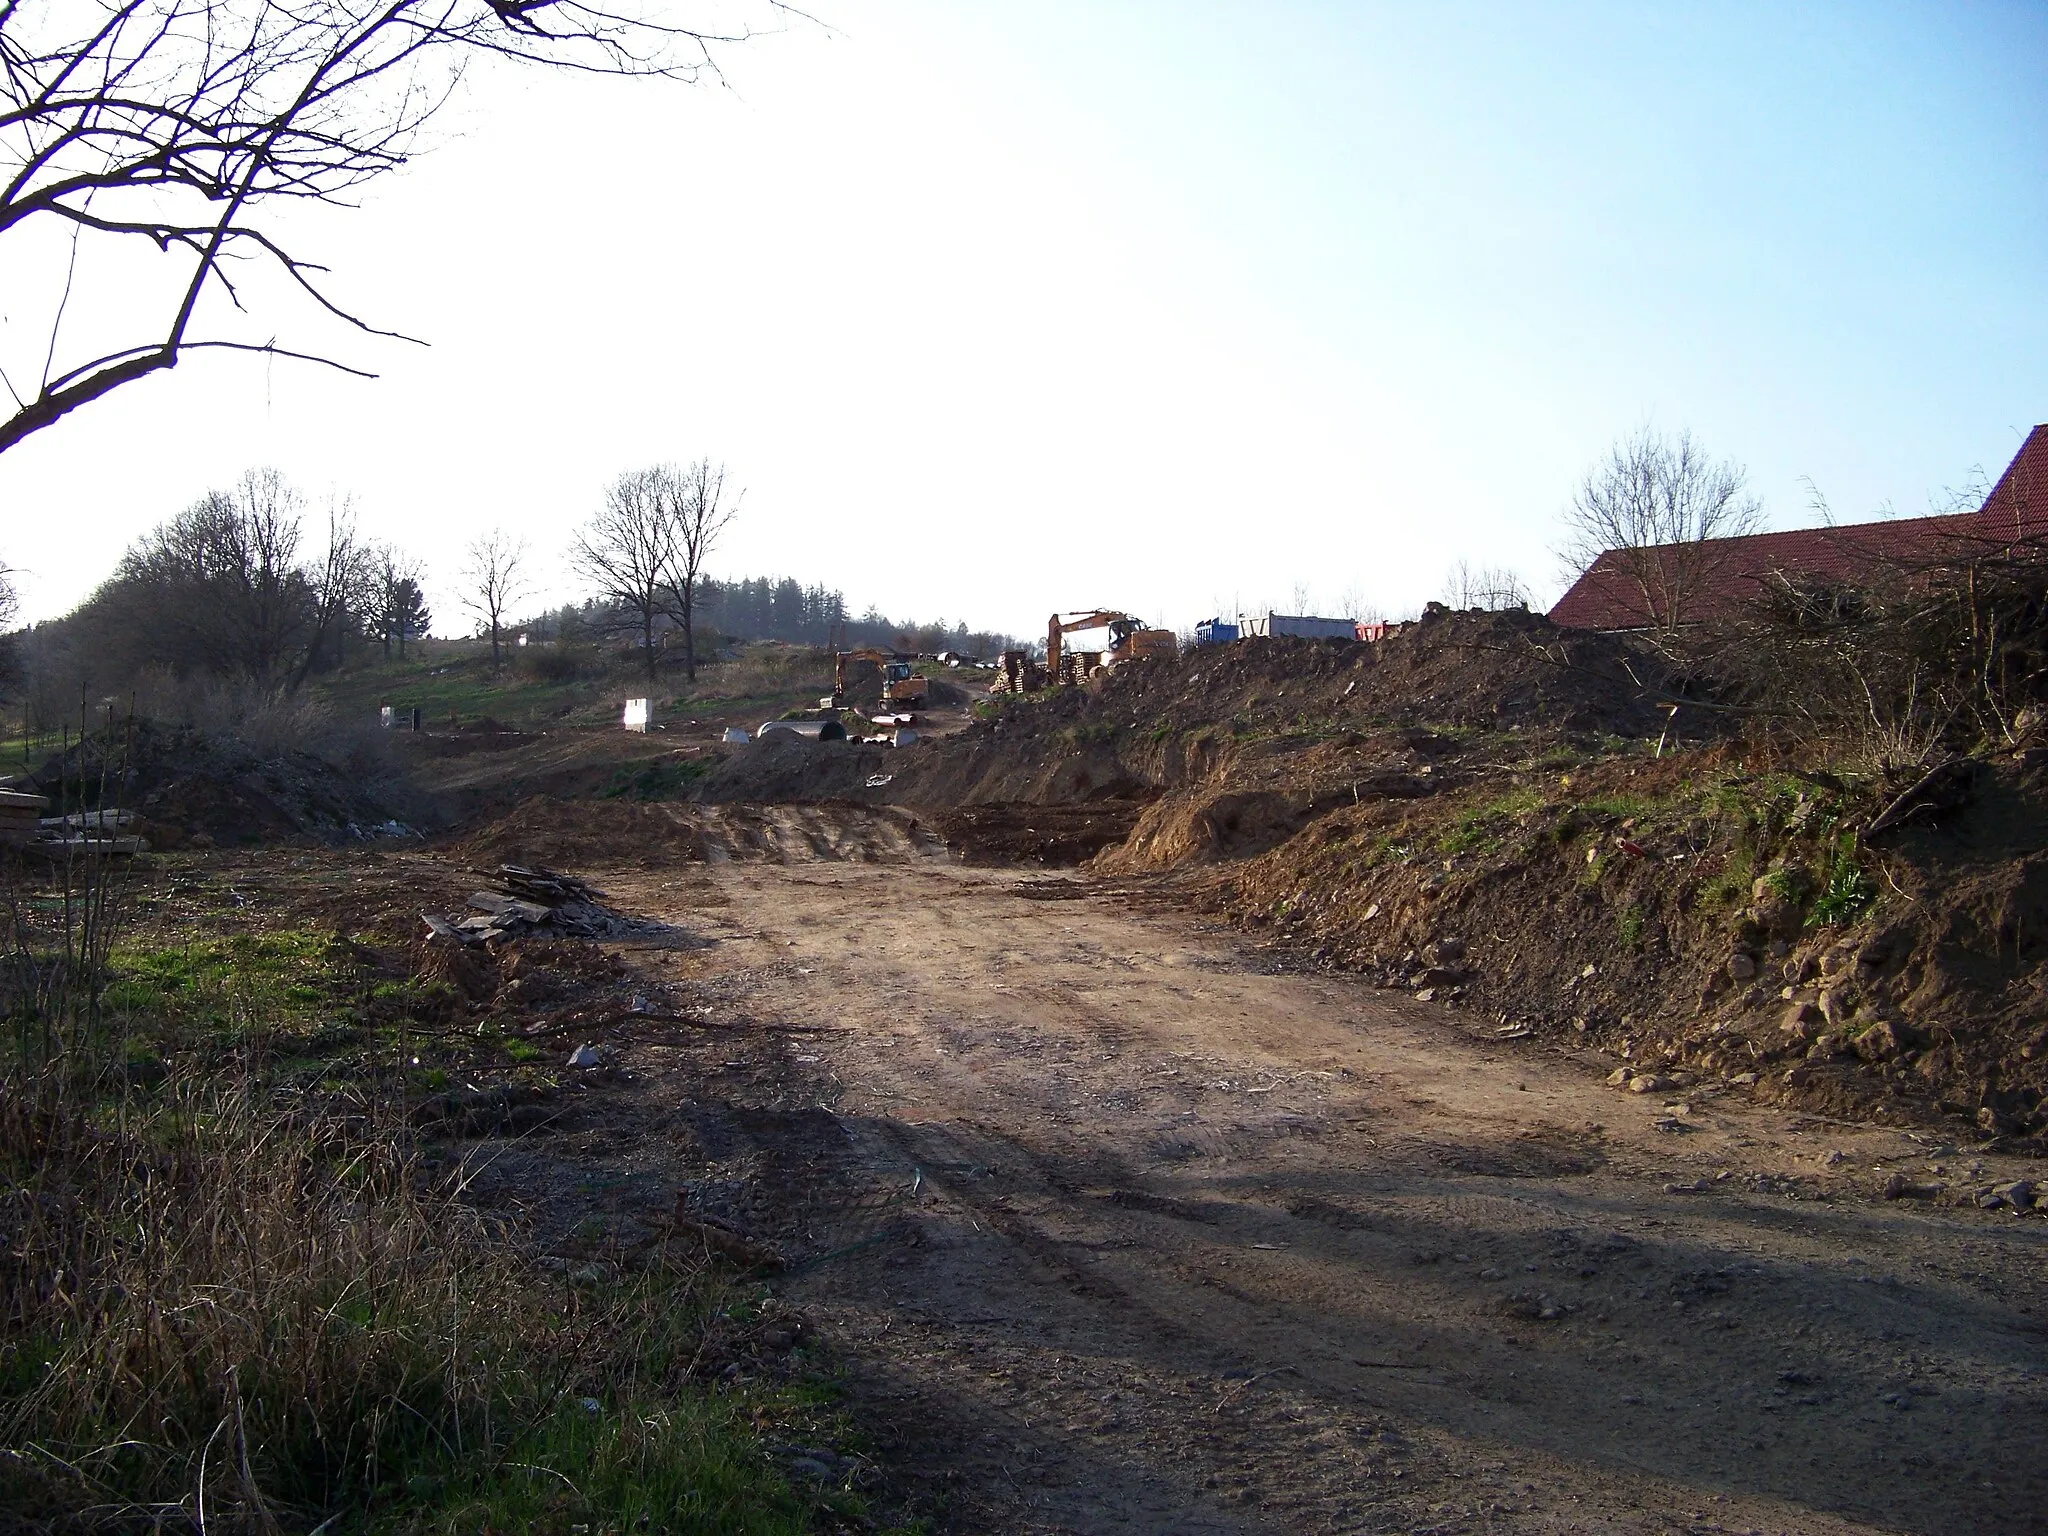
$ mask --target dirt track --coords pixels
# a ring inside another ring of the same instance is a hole
[[[646,960],[772,1028],[718,1046],[763,1135],[786,1143],[744,1204],[814,1255],[785,1284],[837,1340],[860,1416],[918,1506],[959,1531],[2037,1531],[2048,1520],[2048,1222],[1879,1199],[1888,1171],[1967,1173],[1973,1157],[1900,1132],[1820,1123],[1706,1094],[1633,1096],[1605,1086],[1602,1066],[1533,1042],[1496,1042],[1485,1022],[1327,976],[1285,974],[1260,952],[1174,913],[1164,893],[955,867],[914,838],[799,826],[771,808],[683,886],[647,871],[603,877],[620,904],[672,917],[715,943]],[[628,1055],[650,1093],[685,1062],[643,1045]]]

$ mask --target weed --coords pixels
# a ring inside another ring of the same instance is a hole
[[[1700,899],[1710,905],[1728,907],[1744,905],[1750,900],[1754,881],[1754,867],[1747,853],[1740,849],[1730,851],[1720,869],[1701,886]]]
[[[1617,794],[1590,798],[1582,803],[1581,810],[1592,815],[1619,819],[1640,818],[1650,813],[1653,807],[1651,802],[1637,797]]]
[[[1623,947],[1632,950],[1640,949],[1644,941],[1646,926],[1644,914],[1637,905],[1631,903],[1622,907],[1617,914],[1618,937]]]
[[[1807,925],[1813,927],[1843,925],[1854,921],[1871,905],[1876,895],[1875,885],[1857,861],[1855,838],[1844,834],[1834,845],[1827,881],[1807,916]]]

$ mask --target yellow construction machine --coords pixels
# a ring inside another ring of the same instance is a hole
[[[926,708],[929,694],[929,682],[924,676],[913,671],[914,661],[877,648],[864,648],[837,653],[834,686],[829,707],[836,709],[845,707],[846,675],[848,662],[872,662],[879,668],[882,678],[882,703],[905,711]]]
[[[1124,612],[1099,610],[1062,617],[1058,612],[1049,618],[1046,669],[1047,681],[1053,685],[1084,680],[1079,667],[1062,667],[1063,640],[1066,634],[1100,628],[1108,631],[1112,642],[1103,657],[1105,666],[1114,667],[1127,661],[1157,657],[1171,658],[1177,654],[1177,640],[1171,630],[1147,628]]]

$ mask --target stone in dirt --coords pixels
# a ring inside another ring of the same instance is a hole
[[[1802,1040],[1809,1040],[1819,1033],[1826,1021],[1820,1009],[1811,1002],[1802,1001],[1794,1004],[1786,1013],[1780,1028],[1786,1033],[1796,1036]]]

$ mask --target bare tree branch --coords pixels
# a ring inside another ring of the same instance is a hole
[[[621,9],[573,0],[79,0],[35,6],[0,0],[0,255],[14,253],[42,225],[61,224],[115,258],[90,264],[95,280],[134,294],[168,262],[176,290],[141,336],[84,364],[61,358],[66,312],[103,316],[116,308],[111,291],[67,296],[75,271],[65,262],[49,273],[45,320],[15,332],[37,338],[35,353],[0,360],[0,374],[23,385],[12,414],[0,421],[0,452],[125,385],[176,365],[181,354],[200,345],[334,363],[362,377],[374,376],[317,352],[229,336],[195,340],[203,302],[215,294],[241,305],[223,264],[242,254],[281,272],[318,310],[358,331],[389,336],[332,299],[314,278],[325,269],[287,254],[262,228],[267,209],[296,200],[348,206],[354,192],[409,161],[425,126],[456,90],[466,63],[485,57],[590,73],[688,80],[717,76],[716,51],[754,35],[756,28],[698,29],[665,18],[673,0],[619,0]],[[801,16],[775,0],[751,0],[767,18]]]

